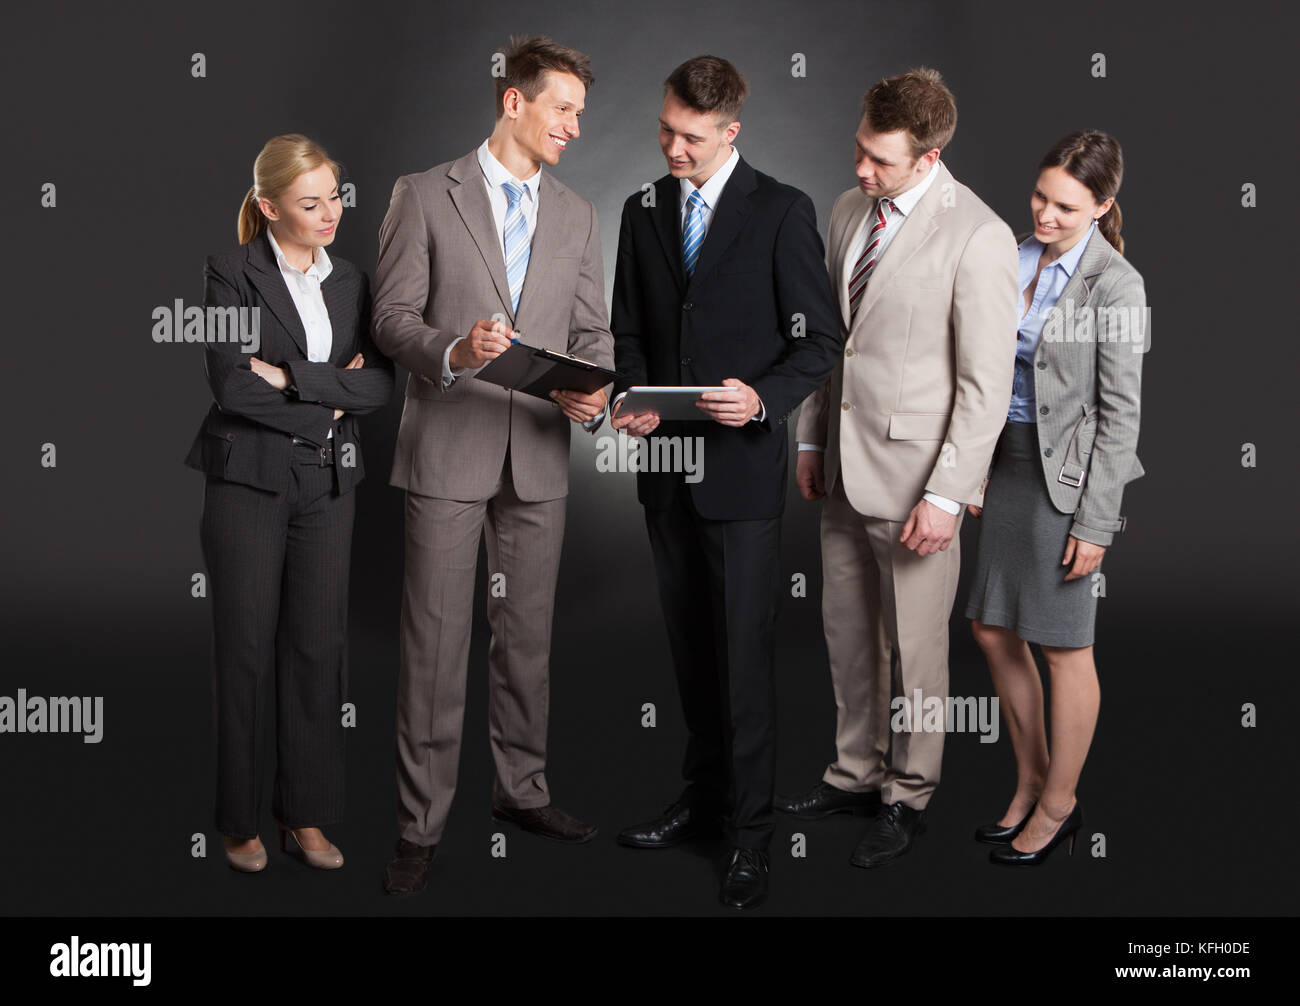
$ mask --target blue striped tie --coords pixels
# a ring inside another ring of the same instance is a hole
[[[705,233],[702,209],[705,202],[697,189],[690,193],[687,204],[687,218],[683,236],[683,258],[686,278],[690,280],[695,269]]]
[[[508,202],[504,231],[504,251],[507,277],[512,301],[512,311],[517,313],[530,255],[530,244],[528,240],[528,230],[521,202],[524,190],[522,184],[507,180],[503,185]]]

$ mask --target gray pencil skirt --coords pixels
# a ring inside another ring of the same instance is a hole
[[[979,530],[976,562],[965,616],[987,624],[1011,628],[1024,641],[1059,647],[1085,647],[1093,644],[1097,600],[1089,576],[1066,582],[1063,559],[1073,515],[1060,513],[1050,501],[1038,457],[1037,429],[1034,423],[1007,422],[999,441],[997,457],[987,489]]]

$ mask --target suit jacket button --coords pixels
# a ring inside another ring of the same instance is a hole
[[[842,410],[846,412],[850,410],[851,404],[846,401],[842,403]]]
[[[1038,361],[1037,366],[1038,370],[1044,370],[1048,367],[1045,361]]]
[[[845,353],[845,357],[851,357],[855,355],[855,350],[851,348],[846,348]]]
[[[1053,453],[1053,449],[1049,447],[1044,450],[1044,455],[1047,457],[1051,457]]]
[[[234,437],[234,433],[226,433],[225,438],[229,441],[233,441]]]
[[[687,357],[683,357],[681,360],[681,366],[688,366],[692,363],[691,358]]]
[[[693,302],[687,301],[682,304],[682,310],[688,311],[693,308]]]
[[[1040,406],[1040,414],[1045,415],[1049,414],[1049,407],[1045,406]]]

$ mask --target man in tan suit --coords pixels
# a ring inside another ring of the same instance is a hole
[[[390,482],[406,490],[404,587],[397,724],[399,842],[385,875],[385,890],[396,893],[423,890],[454,794],[462,730],[478,546],[485,531],[490,574],[489,725],[494,764],[493,816],[550,839],[586,842],[596,829],[553,807],[545,774],[549,656],[554,594],[563,539],[571,420],[593,431],[604,416],[606,393],[555,392],[554,404],[477,379],[475,375],[508,347],[516,332],[531,345],[575,354],[612,370],[613,356],[604,295],[604,275],[595,208],[544,171],[579,134],[578,119],[593,79],[586,56],[541,37],[512,43],[496,86],[496,126],[478,150],[424,172],[398,178],[381,231],[374,300],[374,341],[381,351],[410,371]]]
[[[948,623],[959,572],[959,527],[962,505],[982,499],[982,484],[1010,399],[1016,339],[1017,249],[1011,230],[938,159],[956,126],[956,104],[936,71],[922,68],[877,83],[865,96],[857,135],[856,172],[859,184],[836,199],[829,227],[827,260],[848,334],[842,360],[829,381],[803,404],[798,429],[797,481],[805,499],[826,497],[821,526],[824,624],[837,707],[836,758],[810,793],[777,800],[777,808],[808,819],[842,811],[880,810],[851,860],[855,866],[874,867],[905,853],[924,826],[924,810],[939,780],[944,731],[912,731],[930,697],[947,700]],[[897,657],[905,716],[891,717],[891,655]],[[905,726],[893,734],[891,748],[891,719]]]

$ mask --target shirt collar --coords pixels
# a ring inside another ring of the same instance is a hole
[[[937,174],[937,167],[940,162],[936,159],[928,173],[917,185],[895,197],[890,197],[896,212],[900,212],[905,216],[911,213],[932,184]]]
[[[489,186],[496,187],[503,186],[505,182],[510,181],[520,182],[529,192],[532,199],[536,202],[541,174],[540,166],[533,176],[527,179],[518,179],[513,176],[490,151],[486,138],[477,151],[479,163]]]
[[[275,257],[282,272],[295,272],[305,275],[315,273],[321,283],[329,276],[332,270],[332,264],[323,246],[316,246],[315,251],[315,258],[312,264],[304,273],[288,262],[281,248],[268,226],[266,233]]]
[[[738,152],[733,145],[731,155],[723,165],[717,169],[699,190],[705,205],[711,209],[715,208],[721,193],[740,158]],[[688,178],[681,178],[680,183],[680,189],[683,206],[689,198],[691,192],[696,191],[696,187]]]
[[[1080,260],[1097,227],[1095,219],[1087,233],[1066,252],[1060,256],[1047,267],[1060,266],[1067,277],[1071,277],[1077,268]],[[1033,252],[1035,258],[1041,254],[1043,246],[1032,234],[1020,247],[1024,250]]]

